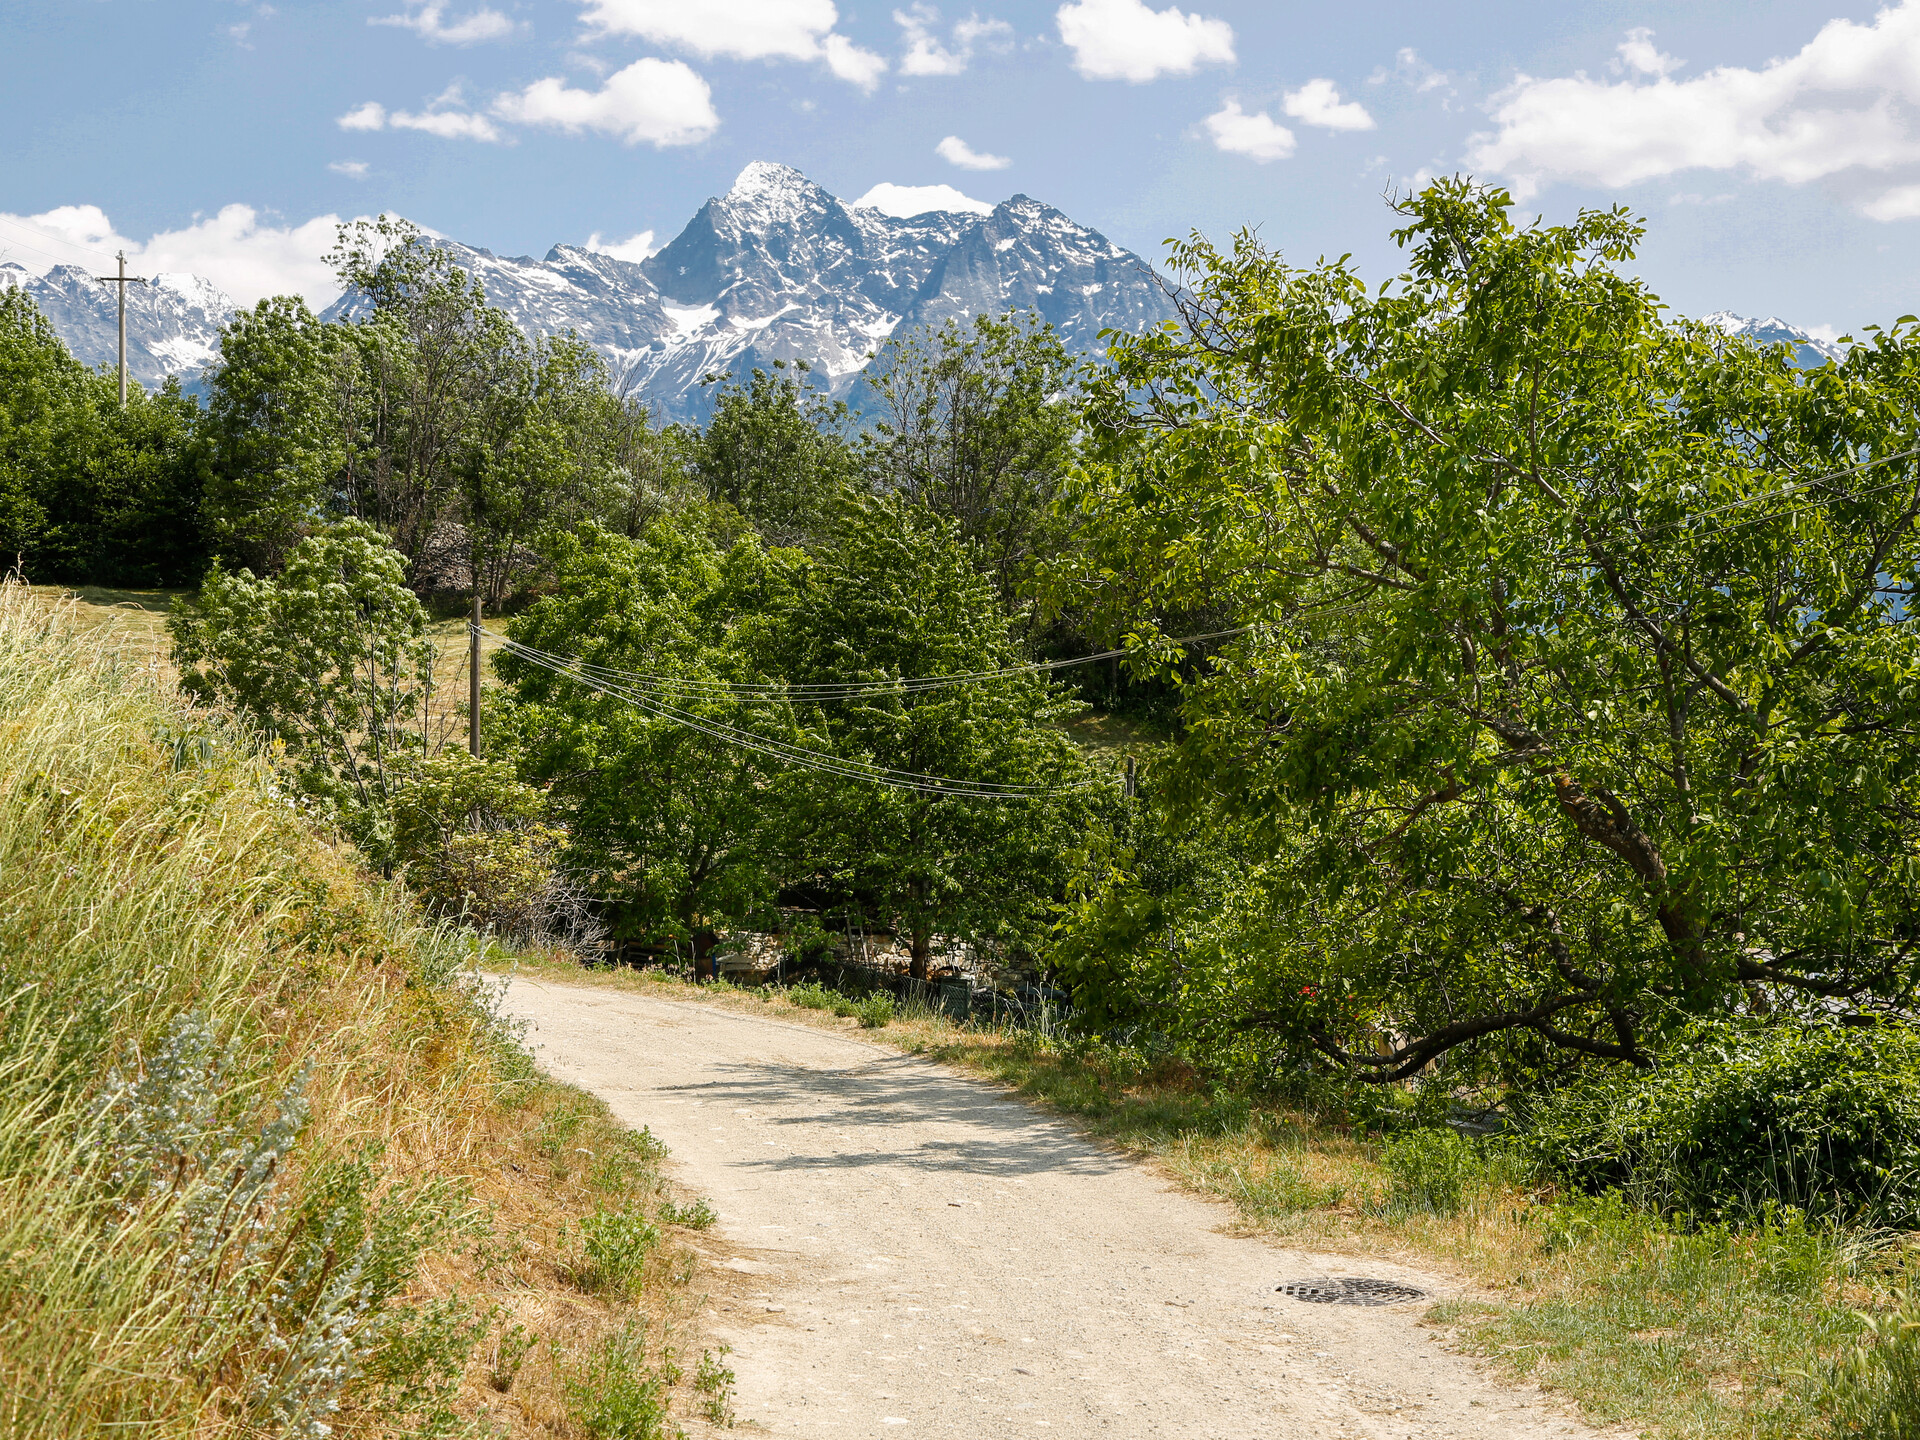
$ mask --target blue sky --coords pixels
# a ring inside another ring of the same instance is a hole
[[[329,298],[321,255],[337,218],[388,211],[498,253],[540,253],[557,240],[641,253],[666,241],[750,159],[787,162],[849,200],[880,186],[950,186],[985,202],[1027,192],[1151,257],[1170,235],[1253,225],[1297,262],[1348,251],[1376,279],[1398,268],[1381,191],[1459,169],[1515,186],[1529,210],[1563,218],[1583,204],[1627,203],[1650,220],[1641,270],[1676,309],[1771,314],[1832,334],[1920,308],[1920,3],[1507,3],[1302,5],[1231,0],[986,0],[981,5],[745,0],[8,0],[0,17],[9,84],[0,96],[0,256],[40,270],[56,258],[91,264],[122,244],[146,270],[197,269],[243,300],[285,288]]]

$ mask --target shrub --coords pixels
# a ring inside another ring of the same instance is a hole
[[[856,1013],[863,1028],[883,1028],[894,1019],[895,1009],[893,997],[885,992],[876,992],[857,1005]]]
[[[797,1007],[820,1010],[831,1009],[837,1000],[843,998],[818,983],[810,981],[791,987],[787,993],[789,1002]]]
[[[659,1241],[659,1231],[643,1216],[627,1212],[602,1210],[582,1221],[585,1260],[583,1280],[587,1288],[617,1295],[632,1296],[638,1294],[646,1259]]]
[[[393,859],[405,869],[408,886],[438,914],[518,938],[539,940],[555,934],[586,938],[592,927],[584,909],[555,870],[555,855],[565,839],[564,828],[544,822],[547,798],[541,790],[516,780],[508,763],[478,759],[453,749],[436,758],[406,757],[394,767],[399,779],[392,800]]]
[[[1450,1129],[1421,1129],[1385,1142],[1382,1159],[1392,1179],[1387,1205],[1399,1212],[1426,1212],[1448,1216],[1459,1213],[1468,1188],[1481,1173],[1484,1165],[1472,1144]]]
[[[1540,1108],[1523,1142],[1541,1169],[1592,1193],[1614,1187],[1652,1208],[1734,1218],[1756,1215],[1769,1205],[1792,1205],[1811,1215],[1909,1228],[1920,1223],[1920,1034],[1896,1024],[1867,1028],[1783,1022],[1756,1026],[1717,1022],[1697,1025],[1656,1072],[1607,1072],[1561,1091]]]
[[[668,1414],[665,1379],[646,1364],[643,1333],[631,1323],[623,1333],[606,1337],[590,1354],[585,1364],[567,1378],[564,1388],[570,1407],[583,1430],[595,1440],[660,1440],[667,1435]]]

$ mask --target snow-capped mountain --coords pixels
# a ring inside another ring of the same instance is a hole
[[[1018,194],[983,214],[933,210],[905,217],[844,202],[790,167],[755,161],[742,171],[727,194],[709,200],[668,246],[637,264],[577,246],[555,245],[544,258],[504,257],[451,240],[436,240],[481,283],[487,297],[532,335],[556,335],[572,330],[597,349],[661,418],[698,418],[711,406],[710,373],[740,374],[778,360],[809,362],[817,385],[859,406],[872,400],[860,376],[887,338],[922,325],[1017,309],[1038,311],[1073,351],[1098,354],[1102,329],[1139,333],[1173,316],[1173,305],[1147,262],[1042,202]],[[217,355],[219,330],[233,303],[212,284],[192,275],[161,275],[128,293],[129,371],[148,387],[175,373],[191,384]],[[115,296],[86,270],[64,265],[38,276],[17,264],[0,263],[0,285],[26,288],[77,356],[90,365],[113,360],[115,352]],[[1794,346],[1798,363],[1812,366],[1839,355],[1838,348],[1782,321],[1717,312],[1703,318],[1730,335]],[[349,294],[324,312],[329,319],[353,319],[365,302]]]
[[[727,194],[709,200],[671,243],[639,264],[567,246],[555,246],[544,259],[500,257],[450,241],[439,242],[482,283],[489,302],[507,311],[529,334],[554,335],[571,328],[595,346],[663,417],[704,413],[712,399],[701,378],[716,373],[742,374],[777,360],[806,360],[819,387],[840,398],[849,394],[878,348],[900,328],[1017,308],[1038,310],[1074,350],[1098,350],[1101,328],[1140,330],[1171,316],[1172,308],[1147,263],[1043,203],[1018,195],[983,215],[934,211],[903,218],[847,204],[789,167],[756,161],[745,168]],[[349,295],[325,312],[334,319],[353,315],[358,302]]]
[[[217,354],[220,329],[234,307],[232,300],[207,280],[189,273],[164,273],[127,288],[127,352],[129,377],[152,389],[175,374],[191,382]],[[91,366],[117,361],[117,300],[113,286],[100,283],[88,269],[60,264],[37,276],[17,263],[0,263],[0,289],[24,288],[78,359]]]
[[[1754,318],[1741,316],[1729,311],[1717,311],[1701,317],[1702,323],[1717,328],[1730,336],[1748,339],[1763,347],[1785,343],[1794,348],[1794,363],[1804,368],[1816,367],[1828,360],[1842,360],[1846,350],[1776,317]]]

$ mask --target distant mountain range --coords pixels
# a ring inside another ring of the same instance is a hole
[[[792,168],[758,161],[746,166],[726,195],[709,200],[669,245],[637,263],[575,246],[555,245],[543,259],[504,257],[450,240],[438,241],[482,283],[487,297],[532,335],[574,332],[596,348],[662,418],[699,418],[710,406],[709,373],[741,374],[776,360],[806,360],[829,394],[856,399],[861,372],[886,338],[928,323],[1016,309],[1038,311],[1074,352],[1098,353],[1102,329],[1139,333],[1173,316],[1174,307],[1148,263],[1044,203],[1019,194],[982,214],[930,211],[903,218],[843,202]],[[128,291],[129,373],[149,387],[174,374],[191,384],[217,353],[219,329],[234,305],[213,284],[195,275],[164,274]],[[89,365],[113,361],[116,344],[115,296],[84,268],[58,265],[41,277],[8,262],[0,265],[0,285],[26,288],[74,352]],[[1758,321],[1720,311],[1704,319],[1732,335],[1792,343],[1800,364],[1818,364],[1838,349],[1775,317]],[[323,313],[349,319],[363,301],[348,294]]]

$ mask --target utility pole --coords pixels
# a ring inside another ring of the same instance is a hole
[[[481,722],[480,718],[481,674],[482,598],[479,579],[479,564],[474,565],[473,607],[470,635],[470,753],[477,758],[482,754]]]
[[[122,249],[118,254],[118,274],[114,276],[95,276],[102,282],[116,284],[118,296],[118,358],[119,404],[124,410],[127,400],[126,343],[126,286],[133,283],[146,284],[145,278],[129,276],[126,271],[126,258]]]

